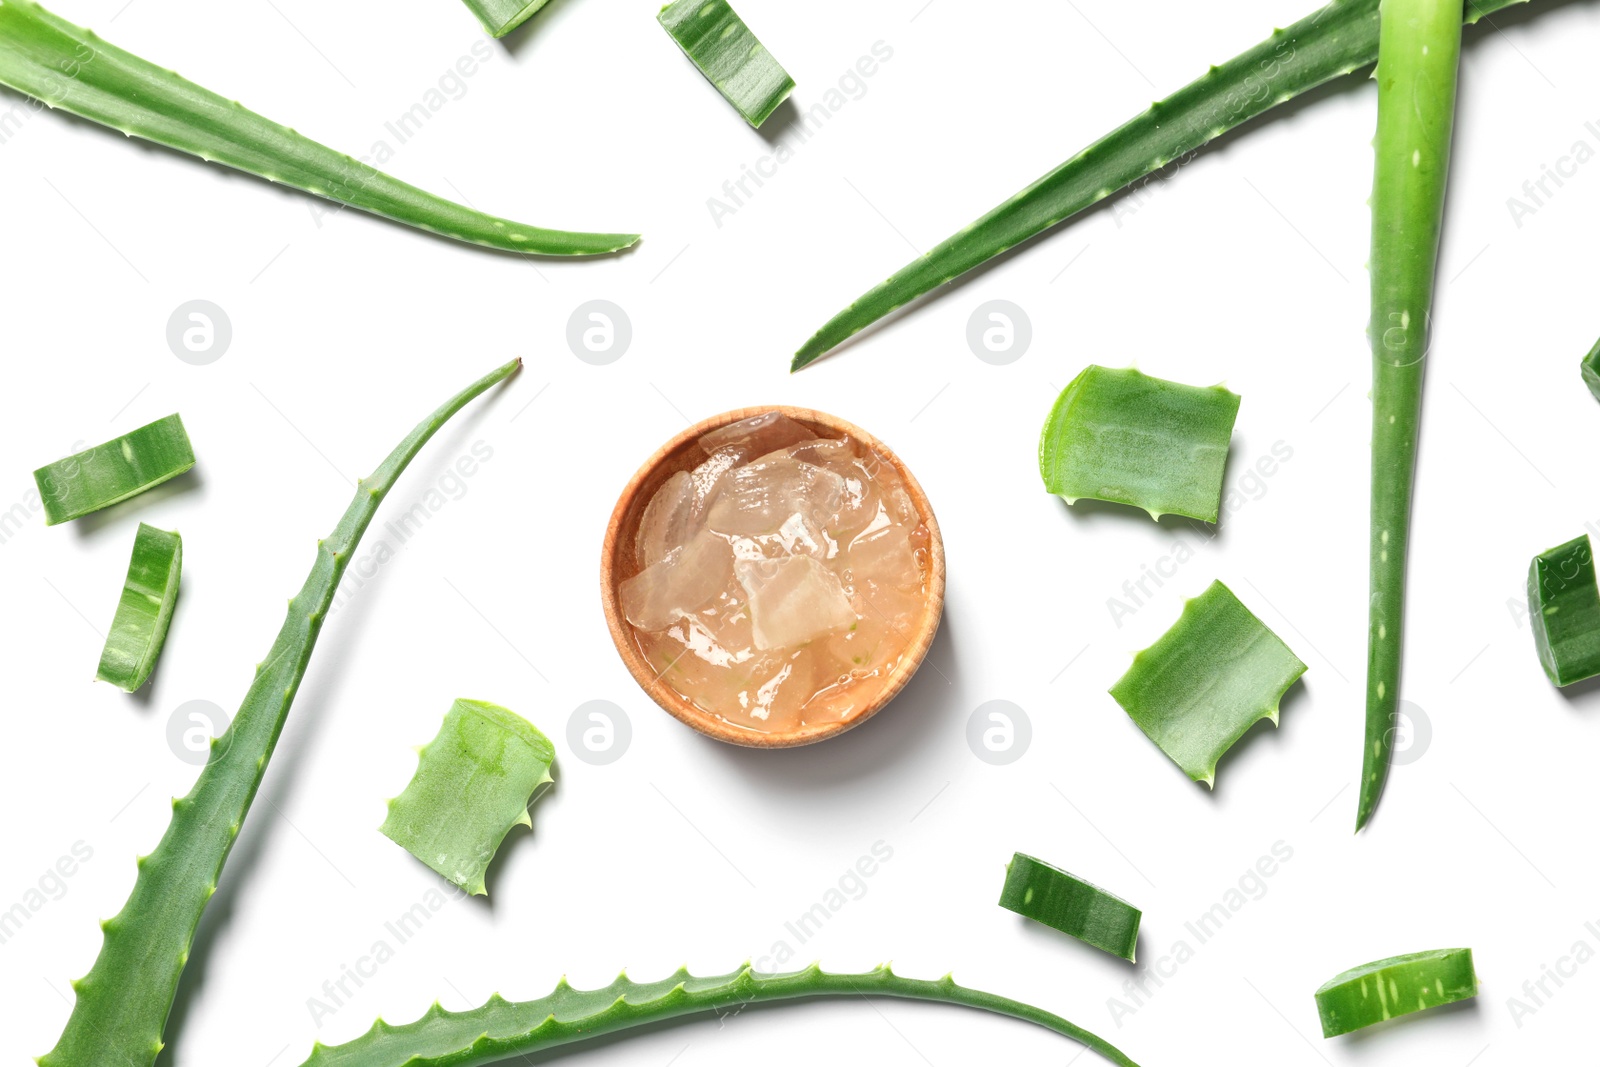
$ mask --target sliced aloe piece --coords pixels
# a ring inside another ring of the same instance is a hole
[[[1535,556],[1530,566],[1527,585],[1531,625],[1539,658],[1547,676],[1556,686],[1565,686],[1600,674],[1600,595],[1590,540],[1587,534]]]
[[[1341,973],[1320,987],[1315,994],[1324,1038],[1334,1037],[1393,1018],[1477,996],[1477,982],[1470,948],[1454,948],[1406,954],[1364,964]]]
[[[1222,386],[1194,387],[1145,375],[1136,369],[1112,369],[1091,364],[1062,391],[1044,427],[1039,444],[1039,467],[1047,490],[1071,502],[1087,497],[1139,507],[1155,518],[1167,513],[1214,522],[1218,519],[1226,459],[1240,398]]]
[[[1589,389],[1596,398],[1600,400],[1600,340],[1595,345],[1580,364],[1582,376]]]
[[[173,414],[99,445],[37,469],[33,474],[49,526],[72,520],[130,498],[191,469],[196,459],[179,415]]]
[[[765,48],[725,0],[678,0],[662,8],[657,19],[702,73],[754,128],[760,126],[795,88],[793,79]]]
[[[552,744],[537,728],[506,708],[480,701],[457,699],[433,742],[421,749],[418,770],[401,795],[389,801],[389,811],[380,831],[448,880],[473,894],[486,894],[484,875],[505,835],[516,825],[532,826],[528,811],[531,794],[551,780],[549,772],[555,756]]]
[[[97,680],[109,682],[130,693],[140,689],[148,678],[162,649],[179,589],[182,557],[181,535],[139,523],[124,585],[96,674]]]
[[[486,32],[497,38],[505,36],[545,6],[549,0],[464,0],[465,4],[478,20]]]
[[[1009,910],[1074,937],[1102,950],[1133,962],[1142,912],[1120,898],[1064,870],[1025,854],[1015,853],[1007,868],[1007,874],[999,905]]]
[[[1280,698],[1304,672],[1307,666],[1220,581],[1214,581],[1201,595],[1186,601],[1179,620],[1151,646],[1136,654],[1132,665],[1109,692],[1141,730],[1194,780],[1213,786],[1217,761],[1257,720],[1268,719],[1277,725]]]

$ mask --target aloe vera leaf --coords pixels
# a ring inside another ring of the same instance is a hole
[[[397,1025],[379,1020],[367,1033],[339,1046],[316,1045],[302,1067],[473,1067],[704,1012],[734,1013],[752,1004],[816,997],[882,997],[929,1001],[970,1007],[1034,1023],[1083,1044],[1119,1067],[1138,1066],[1109,1042],[1054,1014],[1017,1001],[957,985],[948,975],[936,981],[910,979],[893,973],[888,964],[858,975],[827,973],[814,964],[805,970],[785,974],[757,975],[748,965],[730,974],[695,978],[684,968],[663,980],[639,984],[623,975],[605,987],[580,992],[562,980],[548,996],[524,1002],[509,1002],[496,995],[479,1008],[458,1012],[445,1011],[436,1003],[415,1022]]]
[[[504,37],[545,6],[549,0],[464,0],[465,5],[471,10],[486,32],[497,38]]]
[[[1580,364],[1582,377],[1595,398],[1600,399],[1600,341],[1598,341]]]
[[[182,559],[182,542],[179,534],[139,523],[125,581],[97,669],[96,680],[109,682],[130,693],[142,687],[151,673],[163,647],[179,588]]]
[[[1368,330],[1373,362],[1373,407],[1369,614],[1365,736],[1356,829],[1365,827],[1378,803],[1388,776],[1399,696],[1409,524],[1425,362],[1430,344],[1431,311],[1455,106],[1461,30],[1455,3],[1444,0],[1384,0],[1381,10],[1382,36],[1375,78],[1378,84],[1378,112],[1372,204],[1371,317]]]
[[[1099,949],[1133,962],[1142,912],[1126,901],[1066,871],[1023,853],[1015,853],[1009,865],[999,905],[1018,914],[1067,934]]]
[[[559,256],[604,254],[630,246],[639,238],[632,234],[576,233],[538,228],[491,216],[429,194],[275,123],[170,71],[145,61],[56,16],[30,0],[6,0],[0,4],[0,83],[61,109],[123,132],[430,232],[469,243],[512,252]]]
[[[120,502],[182,474],[193,467],[196,460],[179,414],[173,414],[118,437],[35,470],[33,475],[45,513],[47,526],[69,521]],[[7,4],[0,4],[0,18]]]
[[[138,859],[138,875],[127,902],[115,917],[102,921],[103,942],[90,973],[72,984],[77,999],[57,1046],[37,1061],[43,1067],[149,1067],[163,1046],[162,1031],[202,913],[216,889],[224,865],[261,782],[344,571],[381,502],[405,468],[435,432],[469,401],[519,369],[518,360],[503,365],[465,388],[417,425],[368,478],[360,481],[354,498],[330,536],[318,542],[312,570],[298,594],[289,603],[286,619],[225,735],[213,742],[208,760],[187,797],[173,799],[171,823],[153,852]]]
[[[1220,581],[1214,581],[1202,594],[1186,601],[1178,621],[1152,645],[1133,656],[1133,664],[1109,692],[1141,730],[1194,780],[1213,786],[1217,761],[1257,720],[1268,719],[1277,726],[1280,698],[1304,672],[1307,666]]]
[[[486,894],[484,875],[505,836],[516,825],[532,826],[528,811],[531,794],[552,781],[549,771],[554,759],[554,746],[536,727],[508,709],[482,701],[456,699],[435,739],[419,751],[418,769],[402,793],[388,802],[388,813],[380,831],[449,881],[475,895]]]
[[[1080,497],[1111,501],[1145,509],[1154,520],[1169,512],[1209,522],[1217,521],[1229,443],[1241,398],[1221,386],[1199,388],[1148,376],[1133,368],[1111,369],[1091,364],[1062,391],[1045,424],[1039,444],[1039,466],[1047,490],[1074,504]]]
[[[1531,561],[1527,584],[1530,619],[1539,660],[1551,682],[1562,687],[1600,674],[1600,594],[1589,536],[1584,535],[1538,555]]]
[[[1467,947],[1412,953],[1376,961],[1342,972],[1319,988],[1315,995],[1324,1038],[1334,1037],[1399,1016],[1475,997],[1478,991],[1471,950]]]
[[[880,319],[1023,242],[1059,224],[1119,190],[1198,149],[1232,129],[1321,84],[1374,62],[1379,53],[1378,0],[1334,0],[1325,6],[1205,74],[1107,134],[994,209],[880,283],[824,324],[794,355],[790,369],[799,370]],[[1528,0],[1468,0],[1463,14],[1466,23]]]
[[[725,0],[678,0],[662,8],[657,19],[698,69],[753,127],[760,127],[796,87],[793,80]]]

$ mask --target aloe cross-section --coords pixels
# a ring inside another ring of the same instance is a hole
[[[1141,911],[1118,896],[1058,867],[1023,853],[1016,853],[1008,866],[999,906],[1067,934],[1104,951],[1134,962]]]
[[[48,526],[69,521],[120,502],[163,483],[191,469],[196,460],[180,416],[174,413],[106,442],[37,469],[33,475],[42,503]],[[0,1],[0,16],[6,5]]]
[[[164,643],[179,590],[182,565],[182,541],[180,535],[141,523],[138,528],[124,583],[97,670],[96,679],[109,682],[131,693],[142,687],[151,674]]]

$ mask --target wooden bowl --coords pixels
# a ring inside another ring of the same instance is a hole
[[[835,416],[809,409],[777,405],[737,409],[704,420],[682,431],[659,449],[638,469],[623,491],[610,517],[602,552],[600,581],[603,609],[614,646],[638,684],[660,707],[695,730],[722,741],[751,748],[781,748],[810,744],[841,734],[874,715],[900,692],[924,660],[941,620],[945,589],[945,555],[939,525],[927,497],[910,470],[891,450],[867,432]],[[619,586],[639,571],[633,546],[646,506],[664,481],[679,471],[690,470],[706,458],[697,443],[701,436],[726,425],[770,411],[778,411],[826,438],[847,435],[878,454],[898,472],[929,534],[927,593],[923,611],[912,624],[911,641],[893,670],[881,678],[858,681],[852,688],[854,707],[847,718],[809,725],[787,733],[764,733],[735,726],[695,706],[662,681],[647,663],[620,606]]]

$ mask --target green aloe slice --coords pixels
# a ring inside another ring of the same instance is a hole
[[[537,728],[510,710],[484,701],[456,699],[434,741],[420,750],[419,766],[401,795],[390,801],[382,832],[448,880],[473,894],[486,894],[484,875],[505,835],[516,825],[532,826],[528,811],[531,794],[552,780],[549,772],[554,759],[554,746]]]
[[[1596,398],[1600,400],[1600,341],[1597,341],[1580,365],[1583,378],[1591,392]]]
[[[1008,866],[1000,906],[1129,961],[1134,961],[1141,911],[1120,898],[1064,870],[1025,854],[1015,853]]]
[[[606,986],[590,990],[574,989],[563,978],[549,995],[516,1003],[494,994],[483,1005],[463,1011],[446,1011],[436,1002],[413,1022],[394,1024],[380,1019],[365,1033],[339,1046],[316,1044],[301,1067],[465,1067],[526,1061],[553,1048],[612,1035],[629,1036],[671,1019],[712,1012],[726,1019],[752,1005],[818,998],[858,1000],[868,997],[887,997],[963,1006],[1025,1021],[1048,1029],[1088,1047],[1117,1067],[1138,1067],[1134,1061],[1104,1039],[1048,1011],[1001,996],[959,985],[949,976],[933,981],[909,978],[894,973],[888,964],[857,974],[824,972],[815,964],[801,971],[779,974],[756,973],[748,964],[729,974],[696,977],[683,968],[661,980],[637,983],[623,974]]]
[[[1043,428],[1039,448],[1039,465],[1046,489],[1072,503],[1084,497],[1144,508],[1154,520],[1169,512],[1214,523],[1218,519],[1227,452],[1241,397],[1220,386],[1200,388],[1148,376],[1133,368],[1113,369],[1091,364],[1062,391]]]
[[[193,468],[196,459],[179,415],[173,414],[99,445],[39,468],[33,475],[43,506],[48,526],[72,520],[130,498]],[[0,4],[1,16],[12,0]]]
[[[163,647],[179,588],[182,558],[181,535],[139,523],[124,585],[97,671],[97,680],[109,682],[130,693],[144,686]]]
[[[1530,619],[1539,659],[1548,677],[1556,686],[1566,686],[1600,674],[1600,594],[1589,536],[1584,535],[1536,556],[1531,562],[1527,584]]]
[[[545,6],[549,0],[464,0],[465,4],[478,20],[486,32],[497,38],[504,37]]]
[[[702,73],[754,128],[760,126],[795,88],[793,79],[765,48],[725,0],[678,0],[662,8],[657,19]]]
[[[422,191],[349,156],[341,154],[114,45],[27,0],[5,0],[0,3],[0,82],[47,104],[135,136],[449,238],[506,251],[544,255],[598,255],[634,245],[639,235],[568,232],[538,228],[491,216]]]
[[[1142,731],[1193,779],[1213,786],[1217,761],[1257,720],[1270,719],[1276,727],[1281,696],[1304,672],[1307,666],[1220,581],[1214,581],[1201,595],[1186,601],[1179,620],[1151,646],[1136,654],[1132,666],[1109,691]]]
[[[1477,995],[1477,980],[1469,947],[1412,953],[1379,960],[1345,971],[1318,988],[1315,995],[1324,1038],[1337,1036],[1399,1016],[1471,998]]]

